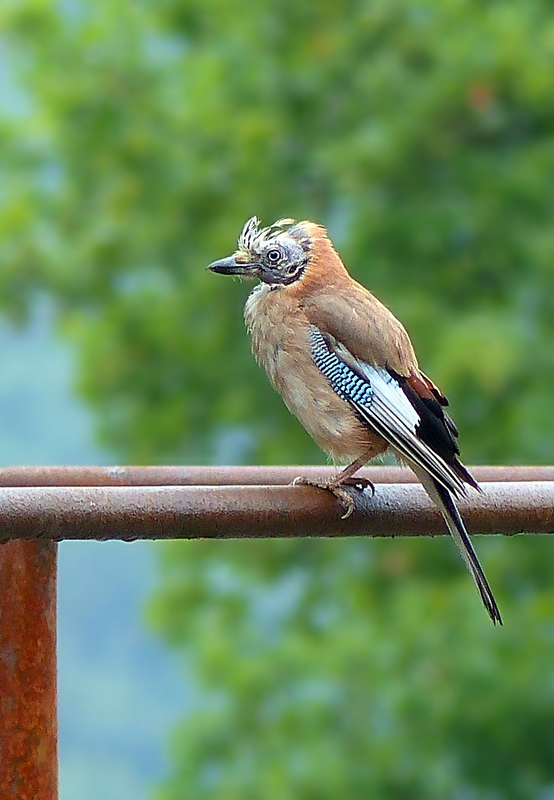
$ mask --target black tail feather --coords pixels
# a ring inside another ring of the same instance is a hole
[[[462,519],[450,492],[427,473],[418,468],[412,466],[432,500],[436,503],[443,516],[454,541],[477,587],[484,605],[493,623],[502,625],[502,620],[499,609],[489,584],[476,554]]]

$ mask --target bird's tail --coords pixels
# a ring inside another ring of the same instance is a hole
[[[450,533],[477,587],[484,605],[494,624],[498,623],[502,626],[502,618],[493,594],[475,551],[451,493],[428,474],[418,469],[418,476],[422,482],[425,489],[442,514],[448,527]]]

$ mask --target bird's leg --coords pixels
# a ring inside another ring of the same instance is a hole
[[[373,495],[375,488],[372,482],[364,478],[354,478],[355,473],[367,463],[371,455],[366,455],[357,459],[340,472],[330,481],[329,488],[333,488],[346,484],[360,489],[371,488]]]
[[[370,456],[366,455],[357,459],[332,478],[322,482],[316,482],[300,476],[293,481],[293,485],[308,485],[332,492],[334,496],[338,499],[345,513],[340,517],[343,519],[350,517],[355,509],[355,504],[350,494],[344,487],[345,485],[352,486],[361,491],[367,488],[371,488],[372,494],[374,494],[374,486],[369,480],[362,478],[353,478],[354,474],[362,467],[366,464]]]

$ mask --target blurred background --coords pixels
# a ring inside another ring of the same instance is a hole
[[[324,458],[272,391],[251,357],[240,311],[250,286],[205,273],[208,261],[230,254],[245,219],[310,218],[325,224],[354,276],[375,291],[408,326],[424,369],[449,395],[466,463],[548,464],[554,451],[554,6],[545,0],[406,0],[245,2],[238,0],[4,0],[0,6],[0,283],[0,458],[3,463],[324,463]],[[476,543],[506,620],[504,629],[493,629],[450,540],[207,542],[61,545],[60,629],[61,800],[304,799],[550,800],[554,795],[554,543],[540,537],[491,538]]]

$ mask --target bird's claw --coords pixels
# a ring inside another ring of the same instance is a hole
[[[341,519],[347,519],[352,515],[355,509],[355,503],[351,495],[347,490],[343,488],[344,484],[351,486],[357,490],[363,492],[366,488],[370,488],[373,496],[375,492],[375,487],[369,480],[362,478],[349,478],[341,482],[341,484],[335,485],[332,480],[324,482],[317,482],[300,476],[294,479],[292,483],[293,486],[302,485],[312,486],[319,489],[331,492],[339,501],[345,513],[341,515]]]

